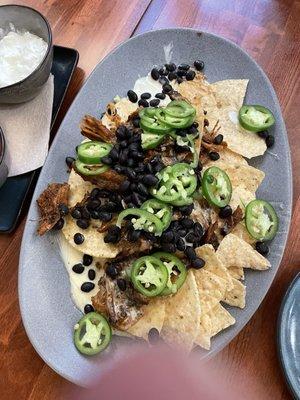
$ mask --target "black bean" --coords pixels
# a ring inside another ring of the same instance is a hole
[[[117,161],[119,158],[119,152],[116,147],[113,147],[109,154],[109,156],[112,160]]]
[[[186,238],[185,236],[187,242],[192,243],[193,243],[197,240],[194,234],[195,233],[189,232],[186,236]]]
[[[91,218],[96,220],[99,219],[99,212],[97,210],[93,210],[90,212],[90,216]]]
[[[75,244],[80,245],[84,242],[85,239],[83,234],[79,233],[75,233],[75,234],[73,238]]]
[[[90,213],[86,206],[84,206],[81,210],[82,218],[87,219],[91,218],[90,217]]]
[[[159,70],[159,74],[162,76],[166,76],[168,73],[167,69],[165,67],[161,67]]]
[[[156,344],[158,343],[160,338],[159,331],[155,328],[151,328],[148,333],[148,339],[150,344]]]
[[[182,70],[178,70],[177,72],[177,76],[178,78],[182,78],[186,76],[187,72],[188,71]]]
[[[127,168],[125,172],[125,173],[127,176],[131,181],[135,181],[137,179],[137,175],[136,175],[135,171],[130,168]]]
[[[209,126],[209,122],[205,117],[204,122],[204,127],[205,127]]]
[[[268,135],[265,141],[266,143],[267,148],[270,148],[274,146],[275,140],[275,139],[273,135]]]
[[[99,188],[94,188],[91,192],[90,197],[91,199],[95,199],[99,197],[101,192]]]
[[[118,279],[117,280],[117,284],[119,288],[121,291],[125,291],[127,286],[126,280],[121,278],[120,278]]]
[[[88,228],[90,224],[88,220],[86,219],[78,219],[76,222],[77,226],[81,228],[82,229],[86,229]]]
[[[194,206],[194,204],[191,204],[189,205],[178,207],[178,210],[182,213],[180,214],[186,215],[190,215],[192,213]]]
[[[127,93],[127,95],[129,99],[132,103],[136,103],[138,101],[138,97],[136,93],[132,90],[129,90]]]
[[[158,80],[160,75],[158,70],[157,68],[153,68],[151,71],[151,76],[154,80]]]
[[[177,232],[180,237],[184,237],[187,233],[187,230],[180,226],[179,225],[179,230],[178,228]]]
[[[94,269],[90,269],[88,272],[88,277],[91,281],[95,279],[96,275],[96,273]]]
[[[72,268],[73,272],[78,273],[76,274],[81,274],[84,270],[84,265],[83,267],[82,263],[79,263],[75,264]]]
[[[127,129],[124,125],[120,125],[117,129],[116,131],[116,135],[117,139],[121,141],[122,140],[126,139],[127,137]]]
[[[87,254],[84,254],[83,257],[83,264],[84,266],[88,266],[92,264],[93,260],[93,257]]]
[[[186,246],[185,242],[183,238],[178,238],[178,240],[176,242],[176,246],[179,251],[184,251],[186,247]]]
[[[176,134],[177,132],[177,136],[178,135],[182,137],[185,137],[187,134],[187,130],[181,129],[182,130],[177,130]]]
[[[84,313],[87,314],[94,311],[94,307],[90,304],[86,304],[84,308]]]
[[[164,100],[166,98],[166,94],[164,93],[158,93],[154,96],[157,98],[161,100]]]
[[[220,232],[222,236],[226,236],[229,232],[228,226],[226,225],[220,229]]]
[[[161,236],[161,242],[164,243],[169,243],[173,241],[174,239],[174,233],[171,231],[165,231]]]
[[[75,208],[71,211],[71,215],[74,219],[78,219],[81,218],[81,213],[79,209]]]
[[[152,233],[144,231],[142,233],[145,239],[150,241],[154,243],[158,241],[157,240],[156,236]]]
[[[117,173],[121,174],[123,173],[123,169],[124,167],[119,164],[115,164],[113,167],[113,168]]]
[[[190,81],[194,79],[196,74],[195,75],[195,71],[191,70],[189,70],[186,75],[186,80]]]
[[[129,188],[130,186],[130,181],[126,180],[124,181],[123,181],[119,187],[120,192],[122,193],[126,192]]]
[[[92,199],[94,200],[90,200],[87,205],[87,209],[90,211],[95,210],[101,205],[101,201],[98,199]]]
[[[220,209],[219,213],[219,217],[222,218],[227,218],[231,216],[232,214],[232,209],[230,205],[226,205],[226,206]]]
[[[180,77],[177,78],[177,83],[179,84],[183,82],[183,79]]]
[[[192,268],[197,269],[203,268],[205,266],[205,262],[204,260],[200,258],[196,258],[191,261],[191,264]]]
[[[111,157],[107,155],[108,156],[104,156],[101,158],[101,162],[104,164],[108,165],[112,165],[113,161]]]
[[[160,101],[159,99],[152,99],[149,104],[150,104],[151,107],[157,107],[159,105]]]
[[[117,268],[114,264],[109,264],[106,268],[106,270],[105,271],[108,276],[112,279],[114,279],[118,276],[119,272]]]
[[[111,243],[115,244],[119,242],[121,238],[120,237],[120,236],[114,234],[108,233],[104,236],[104,242],[107,243]]]
[[[165,66],[167,70],[167,71],[172,72],[176,70],[176,66],[175,63],[168,63],[170,64],[165,64]]]
[[[95,286],[95,284],[91,282],[84,282],[81,286],[81,291],[88,293],[89,292],[93,290]]]
[[[132,202],[137,206],[140,207],[142,205],[143,201],[143,200],[138,193],[133,193],[131,197]]]
[[[187,131],[189,131],[186,133],[191,134],[195,135],[200,133],[199,132],[197,128],[198,127],[196,127],[192,125],[193,126],[189,127]]]
[[[168,75],[169,82],[170,81],[175,80],[177,78],[177,74],[174,72],[170,72]]]
[[[138,105],[141,107],[149,107],[149,102],[147,100],[141,99],[138,101]]]
[[[176,251],[176,246],[172,243],[163,243],[162,246],[163,251],[170,253],[175,253]]]
[[[257,242],[256,245],[256,249],[258,252],[264,256],[265,256],[269,253],[269,249],[268,245],[264,242]]]
[[[138,183],[137,185],[137,189],[138,193],[144,196],[148,196],[148,191],[146,187],[143,183]]]
[[[151,98],[151,94],[147,92],[143,93],[142,93],[140,97],[142,98],[140,99],[150,99]]]
[[[141,230],[131,230],[133,231],[128,232],[127,236],[127,240],[131,242],[135,242],[140,238],[141,234]]]
[[[181,225],[182,225],[184,228],[189,229],[193,228],[194,224],[193,220],[192,220],[188,218],[184,218],[180,220]]]
[[[139,128],[140,124],[140,118],[134,118],[132,121],[132,123],[135,128]]]
[[[150,186],[155,186],[158,182],[159,181],[157,177],[151,174],[148,174],[143,176],[142,181],[145,185]]]
[[[201,237],[203,236],[204,232],[202,225],[198,222],[197,221],[194,225],[194,232],[196,236]]]
[[[188,71],[190,69],[190,65],[182,63],[182,65],[181,63],[178,67],[179,70],[183,70]]]
[[[195,121],[192,125],[192,127],[198,128],[199,127],[199,123]]]
[[[104,222],[107,222],[111,220],[112,218],[112,214],[108,212],[102,211],[100,212],[99,213],[99,219]]]
[[[73,163],[75,162],[75,158],[71,157],[66,157],[65,161],[68,167],[71,168],[72,168]]]
[[[164,84],[162,89],[163,91],[163,93],[168,93],[172,91],[172,86],[170,84],[166,83],[167,84]]]
[[[180,224],[178,220],[175,220],[171,222],[169,229],[172,230],[176,231],[177,230],[180,228]]]
[[[99,197],[103,198],[107,198],[111,197],[112,192],[110,190],[104,189],[98,189],[100,190],[100,194]]]
[[[223,142],[223,138],[224,138],[222,134],[218,134],[214,139],[214,144],[219,145]]]
[[[188,258],[188,259],[193,260],[197,258],[197,256],[194,249],[192,247],[188,246],[185,251],[185,253]]]
[[[266,139],[269,135],[268,131],[261,131],[257,133],[259,137],[260,137],[264,139]]]
[[[220,157],[219,153],[212,151],[210,153],[209,151],[209,155],[208,153],[210,159],[213,161],[217,161]]]
[[[62,218],[60,218],[53,227],[52,229],[57,230],[61,230],[63,228],[64,224],[64,219]]]
[[[195,68],[199,71],[203,70],[204,66],[204,62],[200,60],[196,60],[194,63]]]
[[[61,216],[64,216],[68,214],[69,212],[69,207],[66,205],[68,204],[62,203],[60,204],[59,204],[58,208]]]

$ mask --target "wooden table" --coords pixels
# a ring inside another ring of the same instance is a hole
[[[281,267],[269,293],[253,318],[231,344],[216,357],[215,362],[222,362],[226,370],[227,378],[234,384],[237,380],[251,386],[254,391],[253,399],[290,399],[280,369],[276,353],[276,320],[281,299],[288,284],[299,269],[300,255],[300,198],[300,134],[299,130],[300,86],[300,3],[296,0],[202,0],[44,0],[16,0],[15,3],[31,6],[42,12],[49,19],[54,35],[54,43],[77,48],[80,54],[79,67],[76,72],[56,124],[57,128],[77,92],[96,64],[114,47],[134,34],[163,27],[191,27],[220,34],[243,47],[257,60],[267,73],[277,92],[287,127],[292,155],[294,175],[294,215],[288,243]],[[17,286],[17,275],[19,251],[25,220],[25,215],[14,234],[0,236],[0,297],[1,303],[0,318],[1,322],[0,337],[0,397],[7,400],[16,399],[22,400],[61,399],[63,389],[71,385],[49,368],[34,351],[22,326],[18,303]],[[0,0],[0,5],[5,4],[6,0]]]

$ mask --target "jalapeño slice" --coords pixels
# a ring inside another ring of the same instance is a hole
[[[135,289],[144,295],[149,297],[153,297],[159,295],[163,291],[166,286],[169,276],[167,268],[158,258],[151,256],[145,256],[138,259],[133,263],[131,271],[131,279]]]
[[[156,199],[150,199],[148,200],[142,204],[141,209],[143,209],[153,214],[157,217],[159,218],[163,225],[162,229],[164,230],[168,228],[171,222],[172,216],[172,208],[166,204]]]
[[[275,122],[275,118],[271,111],[267,108],[260,105],[243,105],[239,111],[239,121],[242,127],[247,130],[255,132],[259,132],[267,129],[272,126]]]
[[[179,117],[183,118],[195,115],[196,111],[195,108],[185,101],[183,100],[174,100],[169,103],[165,109],[165,113],[173,117]]]
[[[163,252],[158,252],[153,254],[153,257],[160,259],[166,267],[168,271],[168,280],[166,286],[161,293],[161,295],[168,295],[176,293],[180,288],[186,280],[187,272],[186,267],[178,257],[169,253]]]
[[[131,221],[133,224],[134,229],[139,230],[141,229],[149,232],[159,236],[163,233],[163,223],[157,216],[152,213],[145,210],[146,209],[132,208],[128,208],[121,212],[118,217],[116,225],[121,227],[123,221],[127,216],[132,216]]]
[[[77,147],[77,151],[78,157],[81,162],[85,164],[99,164],[100,162],[101,157],[103,157],[107,155],[110,151],[112,147],[110,144],[102,142],[93,141],[89,141],[81,144]]]
[[[212,205],[218,207],[225,207],[230,201],[232,193],[232,187],[231,182],[226,172],[219,168],[214,166],[212,166],[205,171],[203,175],[202,182],[202,188],[203,194],[207,201]]]
[[[77,159],[75,162],[75,168],[79,173],[89,176],[98,175],[108,170],[110,168],[106,165],[104,165],[100,163],[98,164],[86,164]]]
[[[253,200],[247,205],[245,213],[245,219],[246,227],[251,236],[260,241],[264,241],[273,239],[277,232],[278,228],[278,217],[272,205],[266,201],[262,200]]]
[[[90,312],[81,318],[75,326],[74,337],[74,341],[75,345],[79,352],[85,355],[94,355],[99,353],[105,349],[109,344],[111,340],[112,335],[110,326],[105,318],[100,314],[96,312]]]

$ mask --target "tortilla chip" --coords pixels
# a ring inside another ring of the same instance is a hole
[[[201,320],[199,329],[197,337],[194,343],[200,346],[209,351],[210,347],[211,337],[212,337],[221,331],[227,328],[235,323],[235,319],[231,315],[219,302],[210,312],[206,314],[201,316]]]
[[[216,275],[224,280],[225,286],[225,290],[232,290],[233,286],[231,277],[221,260],[215,251],[212,245],[208,244],[202,246],[195,249],[197,256],[205,260],[205,264],[204,269]]]
[[[231,232],[232,233],[236,236],[240,237],[239,238],[252,245],[256,243],[256,239],[255,239],[249,234],[243,221],[241,221],[235,226]]]
[[[96,186],[91,183],[87,181],[85,181],[72,169],[70,173],[68,183],[70,187],[69,198],[69,206],[72,207],[74,206],[83,199],[86,194],[92,191],[92,189],[96,187]]]
[[[147,305],[143,306],[142,310],[144,314],[136,323],[127,330],[128,333],[134,336],[140,337],[148,341],[148,333],[151,328],[156,328],[160,332],[162,328],[164,322],[165,316],[165,303],[160,299],[154,299]]]
[[[203,109],[207,111],[206,119],[208,119],[210,126],[214,126],[218,119],[220,128],[219,133],[224,136],[224,140],[228,145],[229,149],[248,158],[256,157],[263,154],[266,150],[266,145],[264,140],[254,133],[244,130],[240,125],[237,117],[239,110],[242,106],[247,87],[248,80],[242,79],[233,79],[231,80],[223,80],[210,85],[212,90],[205,96],[203,96],[201,100]]]
[[[202,314],[205,314],[211,310],[218,303],[225,297],[226,289],[226,281],[213,273],[202,268],[201,270],[195,270],[194,273],[199,293]]]
[[[239,280],[244,280],[244,270],[242,267],[232,266],[231,266],[227,268],[227,269],[231,277],[236,279]]]
[[[244,157],[241,156],[241,155],[234,152],[227,148],[223,148],[225,149],[220,149],[219,154],[220,158],[218,160],[214,161],[210,160],[206,165],[211,166],[219,166],[219,164],[224,164],[222,163],[228,164],[234,167],[244,165],[248,165],[248,164]]]
[[[83,253],[88,254],[94,257],[105,258],[113,258],[119,253],[118,247],[104,242],[105,233],[99,233],[95,224],[102,223],[98,221],[94,221],[92,226],[91,224],[88,228],[83,230],[78,227],[74,219],[69,216],[65,216],[65,223],[62,231],[65,237],[70,244],[72,246]],[[77,233],[81,233],[85,238],[84,242],[80,245],[76,245],[74,242],[74,235]]]
[[[246,189],[242,186],[237,186],[239,187],[233,187],[232,194],[232,196],[229,204],[232,208],[233,212],[239,205],[242,211],[244,211],[247,204],[256,198],[254,192],[252,192]]]
[[[192,349],[194,342],[199,330],[201,311],[198,291],[196,281],[193,272],[189,271],[185,282],[181,289],[173,296],[166,299],[165,304],[165,318],[161,332],[161,336],[165,342],[183,349],[188,352]]]
[[[232,280],[234,288],[226,292],[225,296],[223,301],[227,304],[233,306],[238,307],[243,309],[245,306],[246,287],[238,280],[233,278]]]
[[[216,253],[225,267],[236,266],[236,267],[249,268],[257,270],[265,270],[269,268],[270,264],[268,260],[255,250],[254,250],[252,246],[236,236],[231,233],[224,237],[224,238],[220,244]]]
[[[217,334],[221,331],[227,328],[235,323],[235,318],[220,304],[219,304],[210,312],[211,324],[211,329],[210,333],[211,337],[216,335]]]

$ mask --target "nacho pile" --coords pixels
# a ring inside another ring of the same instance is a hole
[[[97,165],[84,163],[84,157],[95,157],[91,142],[86,141],[80,158],[74,162],[64,191],[68,190],[67,212],[63,216],[63,223],[52,217],[50,227],[62,228],[62,233],[70,246],[93,259],[96,266],[106,271],[97,283],[99,292],[89,300],[97,314],[104,316],[116,333],[151,340],[150,332],[157,332],[165,342],[189,352],[196,344],[209,351],[214,336],[233,325],[235,320],[226,307],[246,308],[246,290],[244,269],[250,268],[259,271],[270,268],[270,262],[256,250],[262,248],[255,232],[261,229],[267,235],[274,223],[264,215],[264,221],[250,232],[246,216],[249,204],[255,204],[256,193],[265,176],[264,172],[249,165],[247,160],[265,154],[266,141],[260,136],[243,128],[239,122],[238,115],[244,101],[248,83],[247,79],[232,79],[209,83],[203,74],[189,67],[182,78],[168,83],[162,82],[163,91],[150,101],[151,94],[146,92],[139,98],[133,90],[128,92],[128,97],[118,98],[108,105],[101,121],[86,115],[81,125],[82,134],[91,141],[102,143],[102,151],[107,151]],[[205,174],[221,171],[223,175],[215,177],[215,193],[208,192],[204,184]],[[103,332],[108,332],[104,321],[97,322],[94,314],[92,325],[85,319],[87,335],[103,324]],[[166,107],[157,108],[159,99],[165,99],[167,94],[170,102]],[[215,204],[211,198],[220,187],[224,192]],[[253,209],[254,218],[264,204],[258,203]],[[156,73],[152,70],[150,79],[157,85]],[[79,351],[85,352],[82,346],[75,342]],[[101,339],[90,347],[101,346]],[[172,130],[167,125],[173,123],[177,128]],[[134,141],[139,133],[142,142]],[[128,160],[133,151],[133,162]]]

